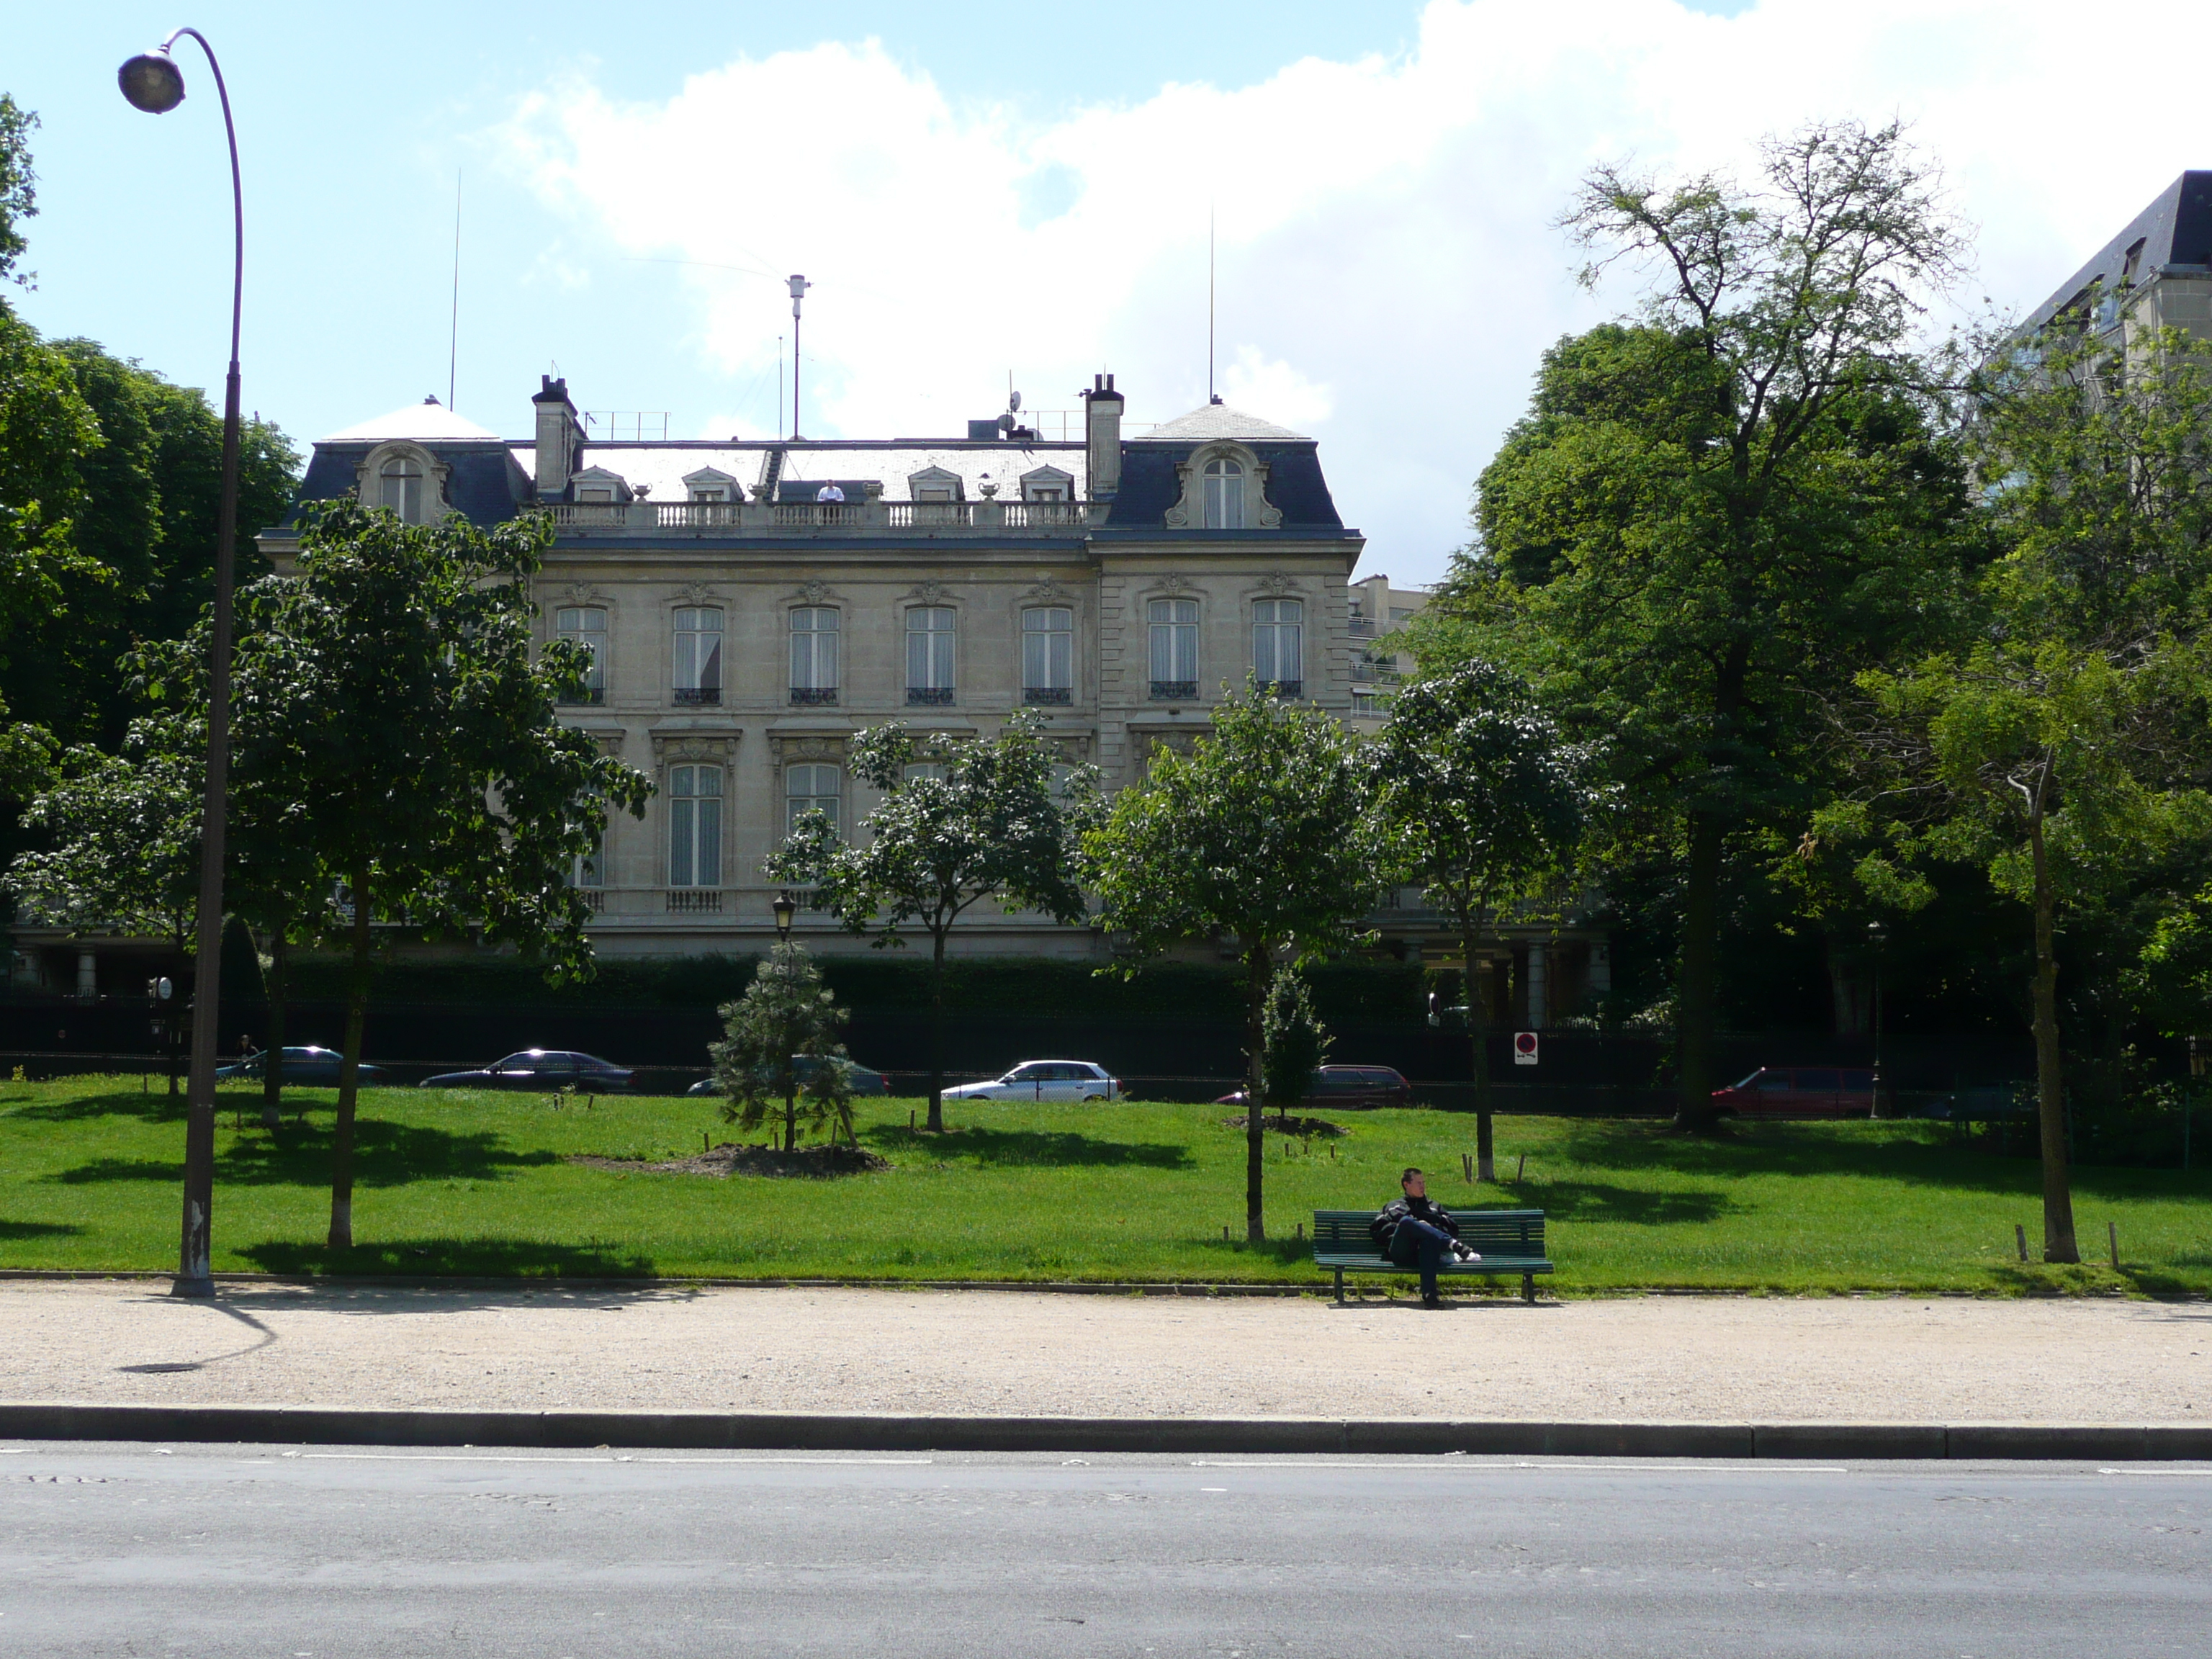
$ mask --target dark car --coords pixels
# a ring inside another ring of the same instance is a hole
[[[1359,1109],[1406,1106],[1411,1104],[1411,1086],[1400,1073],[1389,1066],[1365,1065],[1330,1065],[1321,1067],[1314,1075],[1302,1104],[1305,1107]],[[1247,1091],[1241,1090],[1221,1098],[1215,1103],[1242,1106],[1247,1103]]]
[[[337,1086],[343,1056],[338,1052],[318,1046],[285,1047],[282,1051],[282,1082],[305,1086]],[[268,1052],[257,1051],[239,1061],[216,1069],[218,1080],[259,1080],[264,1079]],[[386,1074],[382,1069],[362,1061],[358,1067],[358,1083],[364,1086],[376,1086],[383,1081]]]
[[[1734,1085],[1712,1091],[1711,1099],[1720,1112],[1746,1116],[1793,1117],[1871,1117],[1874,1108],[1874,1074],[1871,1068],[1800,1066],[1763,1066]]]
[[[427,1088],[495,1089],[554,1091],[569,1088],[585,1093],[606,1093],[627,1091],[634,1072],[589,1054],[576,1052],[532,1049],[514,1053],[481,1069],[441,1074],[425,1079],[419,1086]]]
[[[846,1059],[842,1062],[848,1073],[850,1091],[854,1096],[887,1095],[891,1093],[887,1076]],[[821,1062],[814,1056],[793,1055],[793,1071],[802,1083],[810,1077]],[[711,1075],[690,1086],[686,1092],[687,1096],[700,1097],[714,1096],[720,1093]]]

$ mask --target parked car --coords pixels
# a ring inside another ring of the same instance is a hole
[[[1866,1117],[1874,1114],[1874,1073],[1870,1068],[1762,1066],[1731,1087],[1713,1091],[1711,1097],[1720,1111],[1748,1116]]]
[[[887,1076],[847,1059],[838,1061],[847,1069],[851,1093],[855,1096],[887,1095],[891,1092]],[[793,1055],[793,1072],[802,1083],[810,1079],[823,1062],[817,1057],[808,1055]],[[711,1097],[720,1093],[711,1075],[692,1085],[685,1092],[691,1097]]]
[[[532,1049],[514,1053],[480,1069],[441,1074],[423,1079],[421,1087],[556,1091],[572,1087],[586,1094],[627,1091],[634,1072],[587,1054]]]
[[[282,1080],[288,1085],[296,1084],[304,1086],[337,1086],[343,1057],[337,1051],[317,1046],[286,1047],[283,1048]],[[240,1060],[217,1069],[216,1077],[222,1080],[264,1079],[268,1055],[266,1050],[255,1052]],[[358,1082],[364,1086],[374,1086],[381,1083],[386,1073],[380,1068],[363,1061],[358,1067]]]
[[[1123,1098],[1121,1083],[1099,1065],[1084,1060],[1055,1060],[1022,1061],[999,1079],[959,1085],[943,1091],[945,1099],[1060,1101],[1108,1101]]]
[[[1318,1068],[1300,1105],[1310,1109],[1365,1109],[1411,1104],[1411,1085],[1401,1074],[1389,1066],[1365,1065],[1329,1065]],[[1249,1091],[1240,1090],[1219,1098],[1216,1104],[1245,1106]]]

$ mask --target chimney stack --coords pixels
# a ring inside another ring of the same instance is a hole
[[[1121,432],[1124,398],[1115,388],[1113,374],[1094,376],[1094,387],[1082,393],[1086,405],[1086,423],[1088,492],[1091,500],[1111,501],[1117,494],[1121,465]]]
[[[537,491],[540,501],[556,500],[564,495],[574,471],[578,451],[585,436],[577,412],[569,398],[564,378],[542,377],[542,390],[532,398],[535,412],[535,459]]]

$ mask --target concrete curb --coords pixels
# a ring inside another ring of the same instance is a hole
[[[1494,1422],[1410,1419],[916,1417],[686,1411],[484,1411],[0,1401],[0,1439],[208,1442],[395,1446],[653,1449],[657,1449],[1146,1453],[1189,1455],[1311,1454],[1451,1455],[1759,1459],[1960,1459],[2128,1461],[2212,1460],[2212,1425],[1776,1424]]]

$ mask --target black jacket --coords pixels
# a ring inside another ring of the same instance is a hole
[[[1402,1196],[1381,1210],[1370,1224],[1370,1237],[1387,1251],[1400,1222],[1408,1218],[1429,1223],[1455,1238],[1458,1236],[1458,1227],[1448,1212],[1425,1196],[1418,1198]]]

